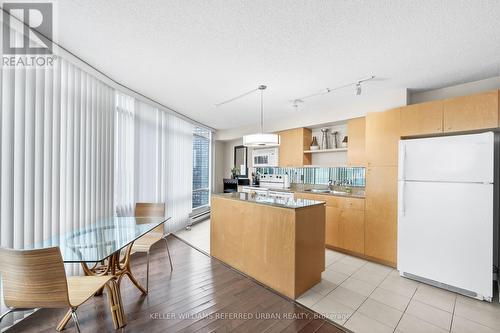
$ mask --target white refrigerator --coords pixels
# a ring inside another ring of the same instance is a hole
[[[494,132],[488,132],[479,134],[448,136],[419,139],[400,140],[399,149],[398,192],[398,269],[401,275],[476,298],[491,301],[493,294],[494,173]]]

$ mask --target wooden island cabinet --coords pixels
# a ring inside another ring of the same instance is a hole
[[[321,281],[321,274],[325,268],[325,206],[323,201],[301,200],[287,200],[256,195],[247,193],[212,194],[211,205],[211,214],[210,247],[211,255],[284,295],[294,299]]]

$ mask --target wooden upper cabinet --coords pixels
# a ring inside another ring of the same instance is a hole
[[[298,128],[279,132],[280,137],[279,158],[279,167],[296,167],[311,164],[311,153],[304,154],[304,151],[309,149],[312,138],[312,133],[310,129],[304,128]]]
[[[398,148],[400,136],[400,107],[386,111],[369,113],[366,117],[366,143],[365,145],[367,166],[396,166],[398,157]]]
[[[350,119],[347,124],[348,144],[348,151],[347,153],[348,165],[353,167],[362,166],[366,166],[365,149],[365,126],[366,124],[365,117]]]
[[[436,102],[421,103],[407,106],[401,108],[401,127],[400,131],[401,136],[407,136],[428,134],[439,133],[443,132],[443,101],[434,101]]]
[[[467,96],[450,99],[444,101],[443,111],[444,117],[444,132],[451,132],[472,130],[490,128],[495,128],[499,126],[499,90]]]

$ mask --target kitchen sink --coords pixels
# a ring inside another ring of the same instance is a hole
[[[328,189],[308,189],[310,190],[306,190],[306,191],[314,193],[330,193],[332,192]]]
[[[346,195],[349,194],[345,191],[340,191],[325,189],[308,189],[307,192],[316,193],[332,194],[339,195]]]
[[[333,194],[343,195],[347,195],[349,193],[345,191],[336,191],[334,190],[329,192]]]

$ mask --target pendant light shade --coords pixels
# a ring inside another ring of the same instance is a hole
[[[249,147],[276,147],[280,145],[280,139],[279,135],[271,133],[264,133],[264,125],[263,118],[264,120],[263,109],[263,91],[267,88],[265,85],[261,85],[257,88],[261,91],[261,100],[260,129],[260,133],[252,134],[243,136],[243,145]]]
[[[280,139],[279,135],[270,133],[259,133],[255,134],[252,134],[243,136],[243,145],[249,147],[275,147],[280,145]]]

